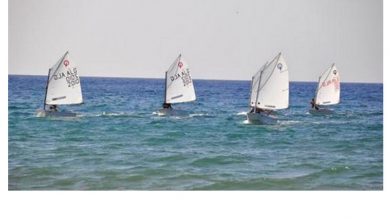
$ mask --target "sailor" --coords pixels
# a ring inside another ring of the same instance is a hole
[[[172,108],[170,103],[163,103],[163,108],[166,109],[171,109]]]
[[[49,111],[57,112],[58,110],[57,105],[50,105],[49,109],[51,110]]]
[[[272,114],[274,112],[271,110],[263,109],[259,108],[259,113],[264,113],[268,115]]]
[[[314,109],[319,110],[319,108],[317,104],[315,104],[315,101],[313,97],[310,103],[311,104],[311,108],[316,108]]]

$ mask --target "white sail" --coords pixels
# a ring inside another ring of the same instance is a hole
[[[196,98],[195,92],[192,79],[189,70],[187,63],[182,59],[180,54],[175,61],[170,67],[166,73],[166,84],[165,99],[165,103],[177,103],[194,101]]]
[[[51,105],[79,104],[83,102],[80,80],[74,63],[70,59],[67,51],[60,59],[49,71],[46,94],[45,103]]]
[[[256,102],[259,85],[261,72],[262,73],[266,67],[268,63],[267,61],[260,69],[252,78],[251,86],[251,90],[250,103],[249,103],[251,107],[254,107]]]
[[[289,104],[289,78],[288,67],[283,57],[280,52],[265,68],[262,72],[260,76],[260,82],[259,84],[256,105],[257,108],[272,110],[283,109],[288,108]]]
[[[333,65],[324,72],[319,78],[319,80],[316,94],[315,103],[319,105],[329,105],[338,104],[340,101],[340,75],[334,63]]]

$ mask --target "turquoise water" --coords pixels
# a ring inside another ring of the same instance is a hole
[[[250,85],[250,81],[222,81],[194,80],[197,99],[195,103],[177,104],[173,108],[182,110],[181,116],[161,117],[155,114],[162,104],[163,92],[163,79],[81,78],[85,104],[77,106],[68,106],[63,108],[82,114],[76,118],[37,118],[33,112],[42,107],[46,77],[28,76],[9,76],[9,107],[8,186],[10,190],[383,190],[383,84],[354,84],[342,83],[341,88],[341,103],[334,107],[335,114],[327,116],[313,116],[308,113],[309,103],[315,91],[316,83],[290,83],[290,108],[279,112],[277,125],[253,125],[245,123]]]

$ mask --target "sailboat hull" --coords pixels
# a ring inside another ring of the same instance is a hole
[[[263,113],[249,113],[251,112],[247,113],[247,117],[248,121],[252,124],[276,124],[277,122],[277,118],[274,116],[269,114]]]
[[[324,109],[315,110],[317,109],[310,109],[309,112],[310,114],[315,115],[328,115],[333,113],[333,111],[332,110],[323,108]]]
[[[70,112],[57,112],[45,110],[40,109],[36,111],[36,116],[39,117],[76,117],[77,115],[76,113]]]
[[[164,109],[160,109],[157,113],[159,116],[163,116],[172,115],[174,112],[175,111],[171,109],[173,108],[162,108]]]

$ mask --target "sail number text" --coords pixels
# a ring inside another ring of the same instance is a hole
[[[177,73],[174,75],[170,77],[171,82],[175,81],[176,79],[181,78],[183,82],[184,86],[185,86],[192,83],[192,80],[189,73],[189,68],[184,69],[182,72]]]
[[[68,85],[68,87],[72,87],[80,83],[80,81],[79,77],[77,73],[77,69],[75,68],[72,69],[74,70],[68,69],[65,74],[64,72],[54,74],[53,76],[54,80],[58,80],[64,78],[65,78]]]
[[[321,87],[326,87],[332,84],[334,85],[336,91],[337,90],[340,88],[340,81],[338,77],[335,77],[333,78],[330,80],[329,80],[322,82]]]

